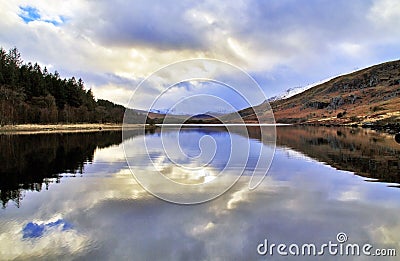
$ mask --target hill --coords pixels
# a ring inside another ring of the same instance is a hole
[[[315,86],[305,91],[286,99],[277,100],[270,103],[277,123],[298,123],[321,124],[356,124],[393,123],[400,123],[400,60],[380,64],[345,75],[339,76],[321,84]],[[264,103],[252,108],[248,108],[239,112],[246,122],[257,122],[254,111],[265,111],[266,105]],[[259,120],[262,122],[263,114]]]

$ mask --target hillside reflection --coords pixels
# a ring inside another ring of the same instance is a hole
[[[17,206],[19,206],[24,194],[24,190],[39,191],[43,189],[48,189],[49,185],[54,182],[58,183],[63,175],[83,175],[85,164],[92,162],[95,150],[122,143],[122,136],[120,131],[103,131],[105,132],[85,133],[66,133],[21,135],[0,135],[0,161],[2,165],[0,169],[0,200],[4,209],[9,201],[14,201]],[[127,137],[137,135],[136,131],[131,131]]]
[[[395,142],[393,136],[385,134],[381,134],[374,131],[357,128],[350,128],[342,127],[340,128],[296,126],[285,126],[283,127],[277,127],[277,147],[287,147],[302,153],[321,162],[326,163],[338,169],[342,170],[351,171],[358,175],[369,178],[378,180],[382,182],[395,183],[400,183],[400,145]],[[259,131],[255,128],[250,128],[249,133],[250,137],[259,139]]]
[[[290,148],[318,161],[323,162],[337,169],[354,172],[355,174],[371,179],[368,181],[373,181],[377,180],[381,182],[392,183],[397,183],[389,185],[398,187],[400,183],[400,146],[395,140],[393,136],[371,130],[359,128],[339,127],[295,126],[278,126],[276,129],[276,147]],[[247,128],[239,127],[231,127],[230,130],[237,134],[257,140],[268,146],[273,139],[273,133],[275,133],[271,126],[247,126]],[[199,129],[205,133],[209,132],[224,132],[227,128],[221,127],[202,126]],[[161,131],[157,128],[156,132]]]

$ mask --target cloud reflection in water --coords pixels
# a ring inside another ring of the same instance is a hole
[[[121,159],[122,145],[97,150],[92,163],[85,166],[85,175],[81,178],[69,178],[58,184],[54,184],[48,191],[28,192],[20,209],[6,209],[0,217],[0,255],[4,258],[62,258],[81,257],[86,259],[185,260],[252,260],[259,259],[256,250],[257,245],[266,238],[274,242],[291,243],[324,242],[335,239],[337,232],[345,231],[350,242],[369,243],[377,247],[393,247],[400,249],[400,222],[397,217],[400,207],[399,189],[386,187],[384,183],[366,182],[351,172],[338,170],[315,160],[307,159],[286,147],[277,149],[269,175],[255,191],[248,191],[249,176],[244,175],[228,192],[210,202],[192,206],[184,206],[168,203],[153,197],[139,186],[132,177],[125,163]],[[185,179],[185,175],[174,170],[162,162],[161,166],[172,175]],[[29,222],[38,229],[24,239],[24,230]],[[126,144],[135,148],[135,139],[125,140]],[[67,230],[62,229],[65,224],[73,224]],[[141,148],[136,148],[139,162]],[[261,145],[252,140],[255,146]],[[57,212],[63,215],[55,217]]]

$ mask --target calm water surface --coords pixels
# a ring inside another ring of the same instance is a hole
[[[375,248],[395,248],[400,255],[400,147],[392,137],[361,129],[302,127],[278,127],[276,152],[268,175],[256,190],[250,191],[248,187],[251,171],[255,166],[257,153],[269,144],[262,144],[259,129],[249,126],[249,139],[238,132],[230,135],[221,128],[187,128],[182,133],[181,142],[187,153],[194,156],[199,153],[198,139],[205,134],[214,137],[219,150],[205,172],[177,173],[171,163],[164,160],[156,145],[150,148],[155,161],[169,178],[191,183],[204,181],[226,165],[231,139],[237,143],[250,144],[249,160],[244,174],[230,190],[213,201],[197,205],[185,206],[169,203],[154,197],[136,183],[126,163],[123,147],[129,148],[136,158],[137,168],[145,169],[140,160],[146,152],[138,141],[143,138],[138,131],[132,131],[122,141],[121,132],[107,132],[72,134],[0,135],[0,184],[2,208],[0,212],[0,260],[14,259],[153,260],[244,260],[287,259],[288,257],[258,255],[256,247],[266,239],[272,243],[298,244],[335,242],[338,232],[346,232],[349,243],[370,244]],[[160,132],[146,133],[145,138],[152,144],[158,144]],[[336,260],[341,257],[327,255],[319,259]],[[365,260],[366,256],[342,258]],[[230,173],[234,176],[239,174],[233,166]],[[182,160],[181,164],[194,164]],[[311,257],[299,257],[309,261]]]

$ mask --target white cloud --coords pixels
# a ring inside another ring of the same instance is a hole
[[[15,259],[30,259],[33,257],[41,257],[45,252],[48,258],[59,259],[67,256],[83,254],[88,249],[84,249],[90,244],[90,239],[82,233],[80,233],[73,229],[69,229],[64,231],[58,227],[51,228],[45,231],[44,235],[36,238],[30,238],[22,240],[23,233],[18,222],[11,222],[7,224],[7,231],[0,231],[0,254],[3,258],[8,260]]]
[[[224,2],[206,1],[202,2],[150,1],[61,1],[29,0],[8,1],[2,0],[0,28],[2,35],[0,45],[6,48],[17,46],[26,60],[37,61],[44,65],[52,65],[63,75],[81,77],[90,74],[113,74],[137,82],[163,66],[181,60],[204,57],[224,60],[244,68],[252,74],[260,76],[261,84],[268,93],[269,88],[282,89],[316,81],[360,67],[397,58],[397,50],[380,52],[386,46],[400,45],[399,2],[386,0],[371,3],[364,1],[338,1],[334,3],[327,1],[312,1],[306,4],[289,1],[240,1],[228,5]],[[112,81],[100,84],[84,78],[85,82],[101,95],[106,94],[110,100],[125,103],[119,84]],[[21,11],[20,7],[34,7],[40,15],[40,20],[25,23],[19,15]],[[45,21],[56,21],[56,25]],[[109,91],[104,88],[115,89]]]
[[[386,29],[394,29],[399,30],[400,22],[399,18],[400,14],[400,2],[396,0],[377,0],[379,1],[374,1],[369,14],[370,19],[372,20],[379,25],[383,27],[386,27]]]

